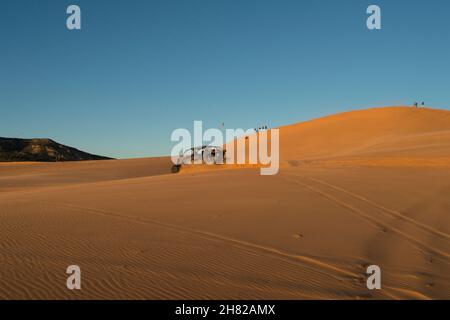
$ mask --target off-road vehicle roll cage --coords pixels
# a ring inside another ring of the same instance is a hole
[[[193,147],[181,152],[176,162],[172,167],[171,172],[175,173],[179,172],[183,164],[198,164],[196,163],[204,164],[202,163],[211,164],[223,164],[225,160],[225,155],[226,151],[222,147],[216,146],[202,146],[198,147]]]

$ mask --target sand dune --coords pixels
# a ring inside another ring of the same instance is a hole
[[[78,184],[125,179],[147,176],[166,174],[170,172],[171,161],[169,157],[163,157],[159,158],[151,158],[120,160],[109,160],[97,161],[34,163],[32,162],[0,163],[0,191],[11,191],[34,190],[38,187],[60,186],[64,185],[71,186]]]
[[[280,129],[281,169],[277,176],[261,176],[257,168],[216,167],[190,168],[178,174],[170,174],[170,160],[166,158],[42,164],[0,164],[0,298],[9,299],[266,299],[450,299],[450,111],[394,107],[349,112],[284,127]],[[82,291],[67,291],[65,268],[73,263],[82,268]],[[372,264],[380,265],[382,272],[382,290],[367,290],[365,268]]]
[[[287,161],[291,158],[295,160],[299,158],[305,159],[371,156],[383,156],[446,157],[450,156],[450,112],[442,110],[436,110],[424,108],[398,107],[390,107],[348,112],[281,128],[281,146],[282,158]]]

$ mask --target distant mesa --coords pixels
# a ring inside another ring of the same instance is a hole
[[[73,161],[100,160],[110,160],[111,158],[90,154],[71,147],[60,144],[50,139],[30,139],[8,138],[4,138],[0,137],[0,162],[7,162],[19,161],[44,162]]]

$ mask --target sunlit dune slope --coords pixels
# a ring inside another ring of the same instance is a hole
[[[444,157],[450,156],[450,111],[424,108],[402,107],[387,107],[341,113],[314,120],[286,126],[280,128],[280,147],[282,160],[295,160],[363,156],[387,156]]]

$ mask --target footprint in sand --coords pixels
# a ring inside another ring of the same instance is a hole
[[[380,229],[382,233],[387,233],[388,231],[388,229],[386,228],[382,228]]]
[[[300,166],[300,161],[294,160],[288,160],[289,165],[293,167],[297,167]]]

